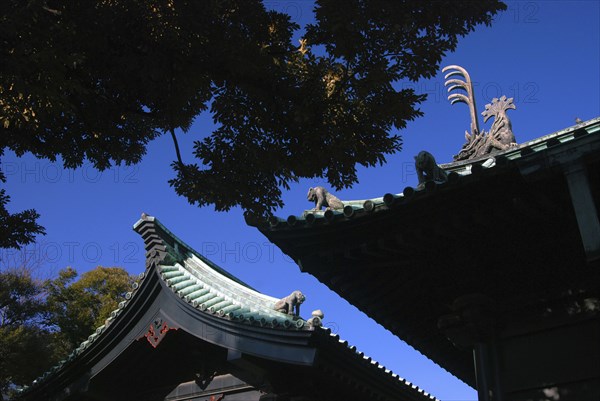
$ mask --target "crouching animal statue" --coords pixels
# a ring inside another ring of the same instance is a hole
[[[294,291],[288,296],[277,301],[273,308],[279,312],[285,313],[289,315],[293,315],[300,316],[300,305],[305,301],[305,297],[301,291]]]
[[[447,174],[442,168],[438,166],[433,155],[426,151],[421,151],[415,158],[415,166],[417,173],[419,183],[419,187],[423,187],[426,181],[447,182]]]
[[[330,193],[323,187],[319,186],[309,188],[307,199],[315,202],[315,208],[312,210],[321,210],[321,207],[324,206],[329,209],[344,209],[344,204],[337,197]]]

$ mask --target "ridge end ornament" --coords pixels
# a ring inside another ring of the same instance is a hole
[[[493,98],[491,102],[485,106],[485,110],[481,113],[486,123],[489,118],[495,117],[490,131],[480,130],[472,82],[469,74],[463,67],[456,65],[450,65],[443,68],[442,72],[451,71],[444,76],[448,94],[448,99],[451,104],[464,103],[469,106],[471,121],[471,132],[465,131],[465,138],[466,142],[458,154],[454,156],[454,161],[459,161],[475,159],[496,152],[518,146],[512,129],[512,125],[506,113],[510,109],[516,109],[513,99],[505,96],[498,98]],[[453,78],[457,76],[465,79]]]

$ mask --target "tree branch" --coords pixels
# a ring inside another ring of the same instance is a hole
[[[171,135],[175,148],[178,163],[182,168],[184,165],[182,161],[182,160],[178,143],[175,133],[173,128],[170,128],[170,131]]]

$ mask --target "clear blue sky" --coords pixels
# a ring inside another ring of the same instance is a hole
[[[301,273],[296,265],[271,244],[254,228],[245,226],[241,209],[219,214],[210,208],[196,208],[175,194],[167,182],[173,175],[170,165],[175,156],[170,137],[164,136],[151,144],[143,162],[133,167],[117,167],[101,173],[86,165],[76,170],[63,170],[60,165],[26,156],[20,159],[9,153],[2,159],[2,168],[7,176],[7,191],[13,197],[8,209],[14,212],[28,208],[37,208],[48,234],[27,249],[30,257],[43,263],[43,272],[55,272],[69,265],[82,272],[99,265],[123,267],[136,274],[144,270],[144,253],[142,241],[130,228],[143,212],[154,215],[188,244],[263,293],[279,297],[299,288],[308,296],[302,312],[307,318],[314,309],[324,310],[326,324],[360,350],[406,379],[443,400],[475,400],[476,392],[402,342],[310,276]],[[474,82],[479,112],[494,97],[505,95],[513,98],[518,110],[509,111],[517,141],[524,142],[573,125],[576,117],[585,120],[600,116],[600,16],[599,1],[533,1],[507,2],[508,10],[498,17],[492,27],[481,27],[460,42],[457,51],[444,57],[442,65],[459,64],[468,70]],[[470,121],[467,107],[463,103],[451,106],[447,100],[441,71],[435,78],[414,83],[398,83],[430,94],[421,108],[425,115],[401,132],[404,140],[404,151],[389,157],[387,165],[360,171],[360,184],[336,194],[343,200],[373,198],[417,184],[412,157],[424,149],[432,152],[440,163],[449,162],[462,146]],[[285,207],[278,215],[298,214],[311,207],[305,196],[308,187],[325,183],[306,180],[284,194]],[[211,116],[199,116],[191,131],[180,139],[184,161],[191,161],[192,142],[211,132]],[[300,23],[310,22],[312,5],[307,1],[266,1],[268,7],[289,13]],[[2,251],[4,261],[14,256],[12,251]],[[489,129],[491,120],[481,128]]]

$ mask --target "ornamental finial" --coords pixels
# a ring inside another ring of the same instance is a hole
[[[453,70],[445,75],[445,86],[451,85],[447,90],[453,93],[448,96],[451,104],[464,103],[469,106],[471,121],[471,132],[465,132],[466,141],[458,155],[453,156],[455,161],[468,160],[478,158],[494,152],[508,149],[517,145],[512,129],[512,125],[506,113],[507,109],[516,109],[512,98],[501,97],[492,99],[492,103],[485,105],[485,111],[480,114],[484,117],[484,123],[491,117],[495,117],[490,132],[480,131],[473,88],[470,76],[464,68],[457,65],[450,65],[443,68],[442,72]],[[462,76],[465,81],[456,78],[448,79],[455,76]],[[463,90],[467,93],[456,93],[457,90]]]
[[[465,94],[458,92],[453,93],[448,96],[448,100],[453,104],[458,103],[464,103],[469,106],[471,121],[471,129],[470,136],[474,136],[479,134],[479,127],[473,88],[470,76],[466,70],[462,67],[457,65],[450,65],[443,68],[442,71],[454,70],[445,75],[445,86],[452,85],[447,88],[448,93],[458,90],[463,90],[467,93]],[[465,80],[455,79],[448,79],[455,76],[462,76]]]

